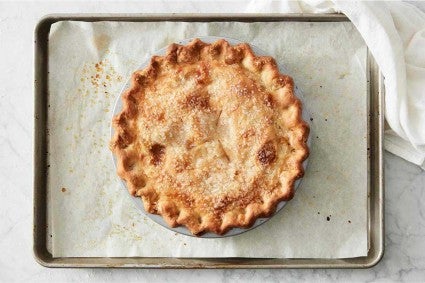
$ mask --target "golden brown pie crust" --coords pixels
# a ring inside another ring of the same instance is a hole
[[[294,95],[292,77],[280,74],[273,57],[256,57],[248,44],[229,45],[224,39],[211,44],[196,39],[184,46],[176,44],[170,45],[165,56],[153,56],[148,67],[132,74],[131,87],[122,95],[123,109],[112,121],[115,132],[110,148],[117,157],[117,173],[126,183],[131,195],[141,197],[147,212],[161,215],[171,227],[185,225],[195,236],[209,231],[222,235],[233,227],[250,227],[258,217],[266,217],[271,215],[280,201],[292,199],[294,192],[294,182],[304,174],[302,163],[308,156],[307,139],[309,131],[308,125],[303,121],[301,103]]]

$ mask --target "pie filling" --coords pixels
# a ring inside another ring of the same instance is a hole
[[[279,73],[274,59],[270,57],[256,57],[247,43],[231,46],[225,39],[209,44],[196,39],[184,46],[172,43],[164,57],[153,56],[148,67],[133,74],[130,88],[123,93],[123,109],[113,120],[115,134],[111,142],[111,149],[118,159],[117,173],[126,183],[130,193],[141,198],[147,212],[161,215],[171,227],[185,225],[195,236],[208,232],[223,234],[233,227],[247,228],[253,224],[258,217],[270,216],[280,201],[292,199],[294,192],[294,181],[303,175],[302,162],[307,158],[308,150],[306,143],[309,127],[302,119],[301,103],[294,95],[292,78]]]

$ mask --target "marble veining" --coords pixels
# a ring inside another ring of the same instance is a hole
[[[192,282],[272,282],[321,281],[387,282],[392,281],[425,282],[425,171],[389,153],[385,153],[386,186],[385,193],[386,244],[384,258],[375,268],[362,270],[119,270],[97,269],[48,269],[37,265],[32,255],[32,179],[33,95],[32,91],[33,85],[32,71],[33,59],[32,37],[35,24],[42,15],[57,12],[145,12],[168,12],[172,11],[213,12],[216,8],[206,5],[201,9],[198,5],[188,2],[182,3],[178,6],[169,2],[158,1],[155,5],[138,5],[134,1],[125,6],[106,2],[99,9],[99,4],[94,2],[83,5],[79,2],[55,3],[47,2],[31,3],[0,3],[0,79],[0,158],[1,162],[0,173],[1,188],[0,193],[0,251],[0,281],[5,282],[20,281],[49,282],[75,281],[79,282],[98,281]],[[237,7],[233,6],[229,11],[237,12]]]

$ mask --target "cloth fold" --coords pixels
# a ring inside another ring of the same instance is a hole
[[[327,13],[340,12],[345,14],[357,28],[371,51],[380,68],[384,78],[386,92],[385,101],[385,118],[391,129],[385,131],[385,149],[425,169],[425,14],[410,4],[397,1],[386,2],[358,1],[329,1],[317,0],[295,1],[267,0],[265,1],[252,1],[247,5],[246,12],[315,13]]]

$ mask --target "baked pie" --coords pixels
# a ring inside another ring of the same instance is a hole
[[[294,194],[294,182],[304,174],[302,163],[307,157],[308,151],[306,143],[309,131],[308,125],[302,120],[302,108],[300,100],[295,97],[293,79],[280,73],[273,58],[256,56],[248,44],[230,45],[225,39],[209,44],[196,39],[186,45],[170,44],[165,56],[153,56],[145,69],[136,71],[132,76],[131,85],[122,96],[123,107],[121,112],[113,118],[114,137],[111,142],[111,149],[117,158],[117,173],[126,183],[131,195],[141,197],[147,212],[161,215],[171,227],[184,225],[195,235],[211,232],[222,235],[234,227],[248,228],[260,217],[266,217],[273,214],[278,203],[292,198]]]

